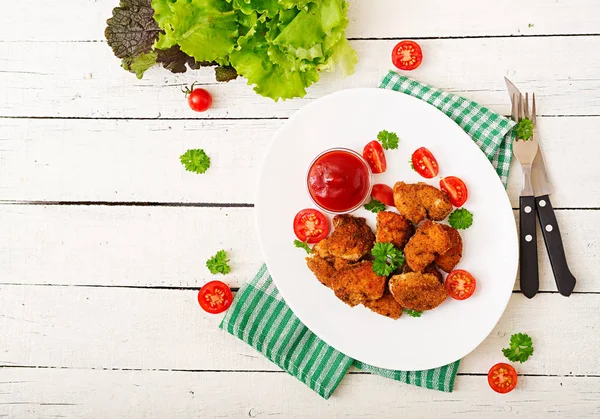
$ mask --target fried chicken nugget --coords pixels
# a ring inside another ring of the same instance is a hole
[[[389,285],[390,291],[398,303],[405,308],[420,311],[430,310],[436,308],[446,299],[447,293],[444,285],[439,282],[435,275],[413,272],[393,276],[390,280]]]
[[[365,301],[363,305],[368,308],[372,311],[376,313],[390,318],[396,320],[401,316],[403,310],[402,306],[398,303],[391,293],[387,286],[382,297],[376,300],[369,301]]]
[[[423,270],[423,273],[431,274],[435,276],[442,284],[444,281],[444,279],[441,273],[438,269],[434,263],[433,263],[429,265]],[[413,272],[407,264],[403,265],[402,273],[408,273]]]
[[[375,241],[375,235],[367,224],[365,219],[347,214],[345,215],[336,215],[333,219],[334,230],[331,236],[321,241],[314,246],[313,251],[324,258],[336,257],[352,261],[357,261],[371,251]]]
[[[317,255],[312,255],[308,257],[307,256],[306,260],[308,268],[312,271],[318,280],[324,285],[331,288],[333,282],[336,274],[336,270],[332,264],[325,259]]]
[[[390,242],[396,247],[402,250],[410,238],[414,233],[414,228],[410,222],[403,216],[394,212],[382,211],[377,214],[377,220],[376,241],[385,243]]]
[[[387,278],[383,276],[379,276],[375,274],[372,268],[372,262],[368,261],[363,261],[358,263],[350,265],[346,268],[337,272],[332,283],[332,287],[336,296],[347,304],[353,307],[364,302],[379,299],[383,296]]]
[[[452,205],[448,196],[446,193],[430,185],[420,182],[416,184],[407,184],[403,182],[397,182],[393,189],[395,206],[402,215],[415,224],[417,224],[428,217],[433,220],[440,221],[447,217],[452,210]]]
[[[437,256],[444,253],[449,250],[452,244],[448,234],[442,226],[429,220],[425,220],[417,230],[414,236],[409,240],[404,249],[405,258],[408,265],[413,272],[422,272],[428,265],[434,261]]]
[[[450,239],[451,245],[450,249],[444,253],[439,255],[435,258],[435,262],[439,268],[448,273],[452,271],[461,260],[463,248],[462,239],[458,230],[446,225],[441,225],[448,235]]]

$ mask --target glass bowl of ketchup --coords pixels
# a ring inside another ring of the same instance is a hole
[[[353,212],[362,206],[370,196],[373,182],[371,168],[361,155],[353,150],[345,148],[334,148],[325,151],[318,155],[309,166],[307,177],[307,186],[309,194],[315,205],[325,212],[336,214],[343,214]]]

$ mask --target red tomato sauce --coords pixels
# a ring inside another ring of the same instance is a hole
[[[318,157],[310,168],[308,175],[308,189],[314,201],[324,209],[333,212],[344,212],[349,211],[360,205],[370,193],[371,181],[371,173],[365,162],[357,155],[350,151],[338,150],[333,150]]]

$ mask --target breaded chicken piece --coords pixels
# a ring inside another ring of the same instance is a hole
[[[450,249],[444,253],[439,255],[435,258],[435,262],[439,268],[448,273],[452,271],[460,261],[462,257],[462,252],[463,248],[462,239],[458,230],[446,225],[441,225],[448,235],[450,239],[451,245]]]
[[[447,293],[445,288],[434,275],[430,274],[418,273],[407,273],[394,276],[390,279],[389,288],[396,301],[404,308],[420,311],[430,310],[436,308],[446,299]]]
[[[404,249],[404,253],[406,262],[412,271],[417,272],[422,272],[428,265],[434,261],[437,256],[444,253],[450,249],[451,245],[451,241],[448,234],[442,226],[429,220],[425,220],[417,230],[415,234],[409,241]]]
[[[380,299],[369,301],[363,302],[364,306],[368,308],[374,312],[393,319],[398,319],[401,315],[403,310],[402,306],[398,303],[390,292],[387,286],[383,295]]]
[[[317,255],[312,255],[308,257],[307,256],[306,260],[308,268],[312,271],[320,282],[324,285],[331,288],[333,282],[336,274],[336,270],[333,265],[325,259]]]
[[[379,276],[375,274],[372,268],[372,262],[368,261],[364,261],[350,265],[346,268],[337,272],[331,284],[336,296],[350,306],[355,306],[364,302],[381,298],[384,292],[387,278],[383,276]]]
[[[410,238],[414,233],[414,228],[410,222],[403,216],[394,212],[382,211],[377,214],[377,220],[376,241],[385,243],[390,242],[396,247],[402,250]]]
[[[423,273],[431,274],[435,276],[443,284],[444,280],[443,276],[434,263],[433,263],[429,265],[423,270]],[[402,271],[402,273],[408,273],[413,272],[407,264],[404,264]]]
[[[417,224],[427,218],[438,221],[442,220],[447,217],[452,210],[452,205],[449,198],[446,193],[430,185],[420,182],[416,184],[407,184],[403,182],[397,182],[393,189],[395,206],[402,215],[415,224]]]
[[[333,258],[325,259],[318,255],[313,254],[306,258],[308,268],[312,271],[320,282],[327,287],[332,288],[335,277],[339,271],[345,269],[350,266],[349,262],[343,259],[337,258]]]
[[[375,235],[367,224],[365,219],[346,214],[347,215],[336,215],[333,219],[334,232],[329,237],[321,241],[314,246],[312,251],[324,258],[336,257],[352,261],[357,261],[371,251],[375,241]]]

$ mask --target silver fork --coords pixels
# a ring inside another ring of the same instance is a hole
[[[513,145],[513,152],[521,165],[523,174],[520,202],[520,282],[522,293],[530,299],[539,291],[539,279],[537,249],[535,207],[535,201],[531,178],[532,164],[539,148],[536,136],[532,135],[529,139],[515,138]],[[531,120],[531,115],[535,113],[535,95],[533,95],[532,104],[533,108],[530,113],[528,93],[523,100],[522,94],[517,97],[513,97],[512,118],[517,122],[526,118]]]

